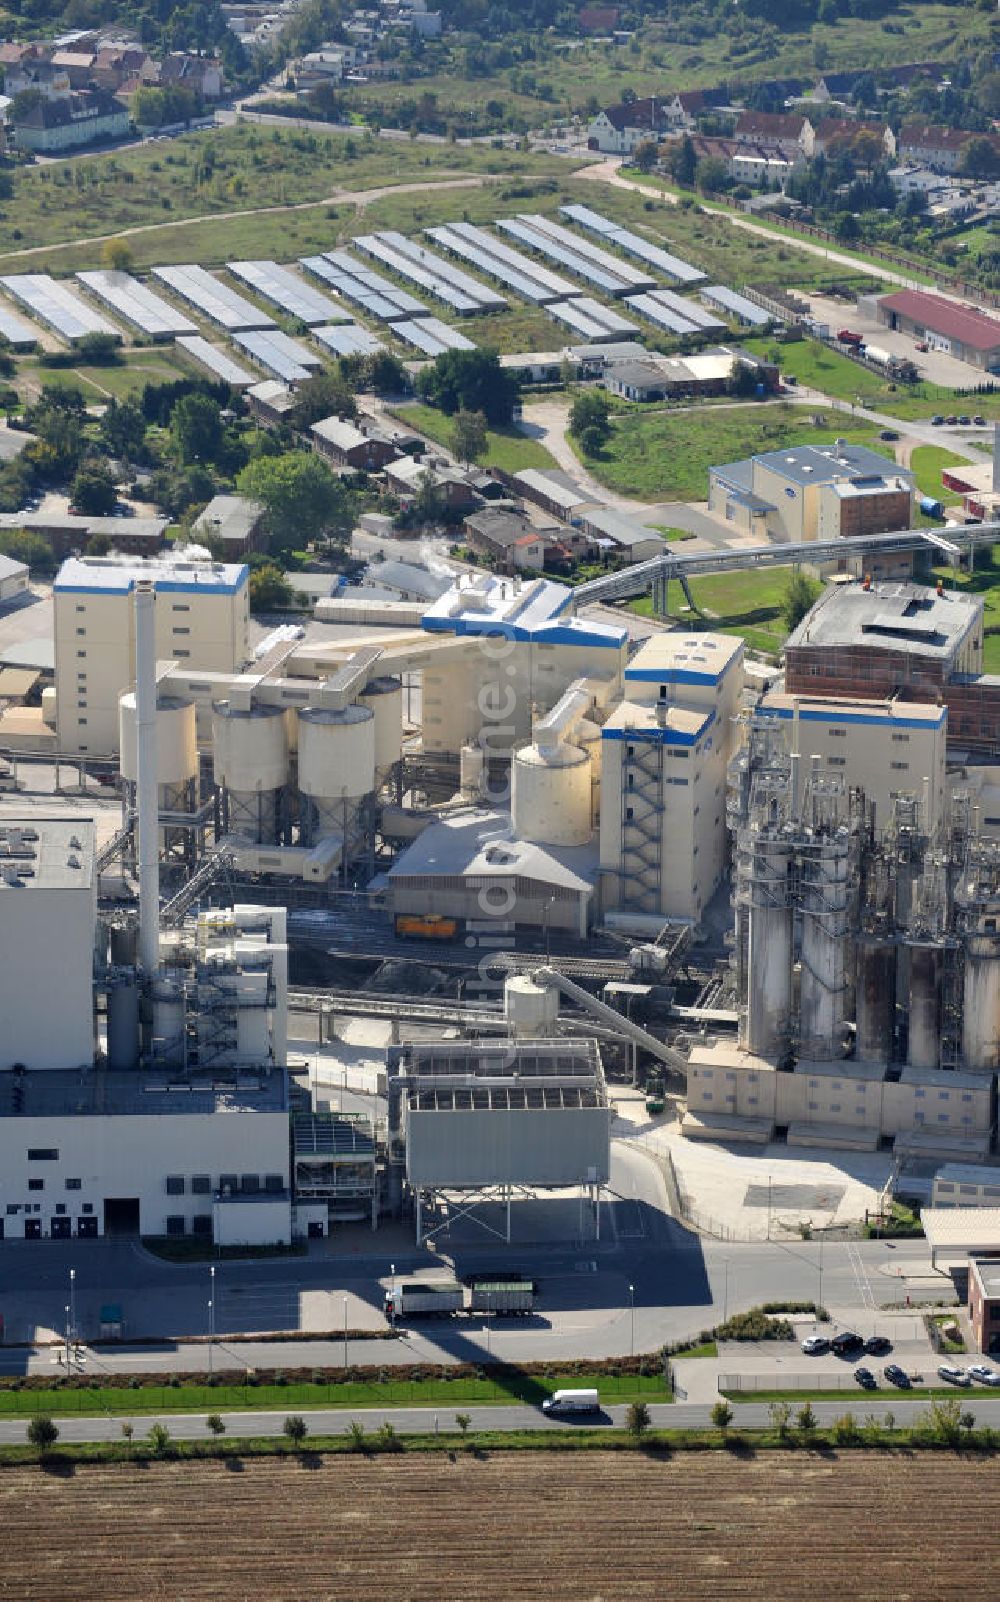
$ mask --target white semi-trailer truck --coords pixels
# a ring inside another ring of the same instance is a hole
[[[462,1313],[474,1314],[491,1313],[497,1316],[523,1316],[533,1311],[535,1292],[532,1281],[479,1281],[469,1288],[456,1281],[404,1281],[387,1292],[385,1300],[385,1315],[393,1320],[419,1316],[449,1316]]]

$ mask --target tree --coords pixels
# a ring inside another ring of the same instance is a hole
[[[217,401],[206,395],[194,393],[178,399],[171,416],[171,431],[179,459],[186,466],[196,463],[214,462],[219,452],[223,438],[223,426],[220,407]]]
[[[651,1417],[648,1405],[643,1401],[635,1401],[629,1405],[626,1416],[626,1430],[637,1442],[641,1440],[651,1427]]]
[[[633,163],[641,172],[650,173],[657,164],[659,154],[659,147],[656,141],[652,139],[640,141],[633,154]]]
[[[296,1448],[300,1447],[308,1433],[308,1427],[304,1419],[298,1415],[291,1415],[285,1418],[283,1426],[283,1432],[286,1437]]]
[[[607,441],[607,432],[594,425],[588,425],[581,432],[578,439],[583,454],[591,457],[599,455]]]
[[[790,632],[796,628],[811,608],[818,596],[820,587],[812,582],[797,568],[789,577],[782,602],[782,616]]]
[[[332,372],[321,372],[307,379],[296,392],[295,403],[288,417],[293,427],[304,432],[315,422],[333,416],[354,420],[357,414],[357,408],[353,393],[344,377]]]
[[[90,516],[109,516],[116,504],[117,492],[115,480],[107,466],[103,462],[91,460],[82,464],[72,481],[69,500],[78,513]]]
[[[252,611],[261,612],[288,608],[292,599],[292,588],[285,578],[280,568],[271,563],[252,569],[249,578],[249,604]]]
[[[1000,153],[995,142],[990,138],[984,137],[970,140],[962,152],[958,170],[962,175],[979,178],[993,178],[1000,174]]]
[[[51,546],[42,536],[32,531],[13,529],[0,530],[0,554],[25,563],[33,575],[44,577],[51,576],[56,570],[58,562]]]
[[[226,1429],[225,1421],[219,1413],[211,1413],[206,1418],[206,1426],[212,1434],[218,1437],[225,1433]]]
[[[30,1420],[27,1429],[27,1441],[43,1453],[53,1446],[59,1437],[59,1430],[52,1418],[46,1415],[37,1415]]]
[[[502,367],[497,352],[486,347],[470,351],[452,350],[445,351],[419,373],[417,387],[421,396],[449,416],[462,409],[483,412],[489,424],[496,426],[509,425],[513,418],[513,408],[519,392],[519,382],[515,373]]]
[[[814,1410],[807,1400],[799,1409],[796,1415],[796,1425],[804,1438],[809,1439],[815,1432],[817,1425],[817,1420]]]
[[[362,358],[358,364],[357,382],[360,388],[382,395],[399,395],[408,393],[411,387],[409,377],[400,358],[387,351],[378,351]]]
[[[681,140],[670,143],[666,160],[671,175],[679,186],[686,188],[693,188],[697,167],[697,156],[690,135],[685,134]]]
[[[464,1437],[467,1433],[471,1423],[471,1415],[464,1413],[455,1413],[455,1422]]]
[[[154,1453],[157,1457],[165,1455],[170,1445],[171,1438],[168,1429],[161,1423],[155,1422],[148,1431],[148,1437]]]
[[[120,364],[121,358],[121,341],[116,334],[97,331],[92,331],[85,334],[76,342],[74,359],[86,364],[103,366]]]
[[[320,458],[310,452],[292,451],[273,457],[262,457],[252,461],[242,470],[236,481],[238,492],[265,505],[272,550],[280,551],[298,548],[321,538],[344,544],[353,527],[355,512],[354,498]]]
[[[728,188],[731,182],[726,164],[721,158],[709,156],[701,159],[697,162],[695,177],[696,186],[702,193],[718,193]]]
[[[780,1439],[784,1440],[787,1436],[791,1415],[791,1405],[785,1401],[775,1401],[769,1404],[769,1413],[772,1424]]]
[[[569,432],[577,437],[586,429],[591,428],[597,429],[603,436],[607,434],[609,427],[610,404],[606,395],[600,390],[585,390],[575,397],[570,411]]]
[[[102,263],[105,268],[112,271],[123,272],[129,271],[133,264],[133,255],[130,247],[124,238],[117,237],[106,240],[102,248]]]
[[[736,357],[733,362],[730,374],[726,386],[727,393],[732,396],[746,398],[756,394],[758,380],[754,367]]]
[[[134,461],[144,454],[146,430],[146,421],[140,408],[133,400],[119,402],[112,396],[99,423],[98,432],[100,441],[110,454]]]
[[[486,416],[480,411],[472,412],[464,409],[455,414],[452,424],[452,444],[455,454],[467,466],[481,459],[486,453],[488,445]]]
[[[835,232],[838,239],[844,241],[852,241],[858,239],[861,231],[857,217],[851,211],[843,211],[838,214],[835,228]]]
[[[122,1422],[120,1427],[122,1437],[126,1444],[127,1449],[130,1451],[134,1435],[134,1426],[131,1421],[126,1420]]]
[[[733,1409],[727,1401],[721,1400],[711,1406],[711,1422],[714,1427],[723,1431],[727,1429],[733,1420],[734,1414]]]

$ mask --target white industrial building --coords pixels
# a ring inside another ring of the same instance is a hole
[[[206,557],[185,556],[183,546],[176,554],[147,559],[116,556],[71,558],[62,565],[54,584],[56,723],[60,750],[104,756],[117,750],[119,734],[119,699],[134,681],[134,591],[138,581],[149,580],[156,585],[156,657],[188,663],[202,669],[238,674],[250,659],[248,569],[244,564],[219,564]]]

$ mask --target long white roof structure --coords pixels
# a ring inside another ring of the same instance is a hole
[[[127,322],[153,338],[169,338],[197,333],[197,324],[143,283],[126,272],[109,270],[79,271],[76,278],[88,291],[107,305]]]
[[[235,362],[226,352],[211,344],[200,335],[178,337],[176,344],[214,376],[236,388],[248,388],[258,384],[257,376]]]
[[[154,275],[171,289],[229,332],[275,327],[274,318],[242,296],[235,292],[203,268],[193,263],[152,268]]]
[[[312,331],[313,336],[335,355],[340,356],[363,355],[375,354],[385,348],[384,343],[367,329],[357,323],[317,328]]]
[[[287,383],[298,383],[309,377],[311,371],[323,367],[322,358],[278,329],[237,331],[231,336],[238,345],[276,377]]]
[[[562,215],[579,226],[597,234],[626,253],[637,257],[680,283],[688,285],[703,282],[707,276],[704,272],[632,231],[621,227],[590,208],[580,204],[569,204],[560,208]]]
[[[295,318],[308,325],[330,323],[352,320],[349,312],[317,289],[299,274],[270,260],[228,261],[226,269],[264,298],[276,305],[287,315]]]
[[[44,322],[71,343],[93,332],[120,336],[121,331],[93,308],[72,287],[45,274],[25,274],[0,277],[0,285]]]

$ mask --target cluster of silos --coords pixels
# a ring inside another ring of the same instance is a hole
[[[212,707],[212,738],[215,783],[220,795],[223,832],[241,835],[258,844],[276,844],[285,839],[288,827],[287,800],[290,770],[289,712],[283,708],[259,704],[244,709],[222,699]]]
[[[513,832],[519,840],[556,846],[568,847],[586,844],[593,832],[593,808],[591,756],[577,744],[560,743],[552,746],[527,745],[515,754],[512,766],[511,808]]]
[[[298,742],[298,777],[300,840],[310,848],[326,837],[341,836],[344,861],[359,858],[371,832],[370,802],[376,787],[376,714],[371,706],[358,703],[339,710],[311,707],[299,713]]]
[[[158,815],[160,819],[159,847],[162,855],[169,855],[180,849],[189,855],[194,849],[194,834],[180,821],[195,814],[199,803],[198,786],[199,765],[195,703],[177,697],[159,696],[156,702],[155,738]],[[120,771],[133,802],[138,778],[138,742],[136,694],[130,691],[121,696],[119,703]]]
[[[403,687],[400,679],[389,676],[371,678],[357,699],[357,705],[371,710],[374,720],[374,747],[375,789],[381,789],[401,760],[402,740]]]

